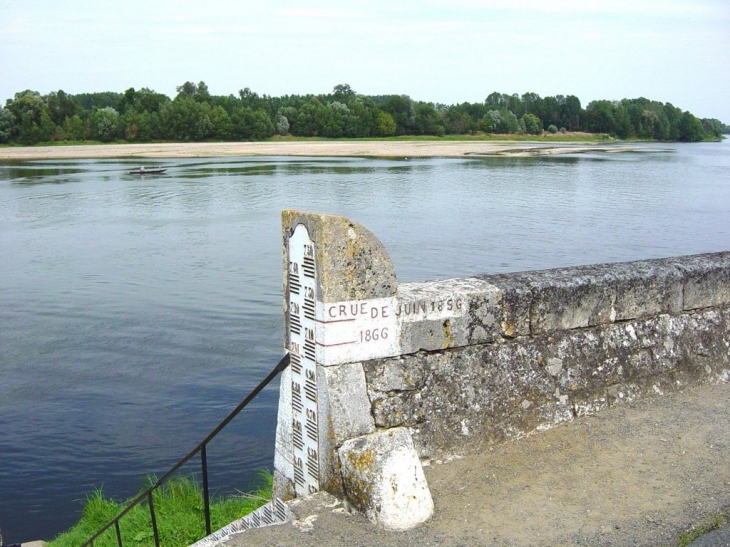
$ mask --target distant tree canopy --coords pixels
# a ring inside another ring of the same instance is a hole
[[[605,134],[617,137],[691,142],[720,139],[730,128],[717,119],[701,119],[668,103],[661,103],[643,98],[593,101],[583,108],[578,97],[572,95],[543,97],[531,92],[522,95],[493,92],[481,103],[463,103],[451,106],[413,100],[407,95],[366,96],[357,93],[347,84],[336,85],[330,94],[312,95],[260,96],[246,86],[235,95],[221,96],[211,95],[205,82],[186,82],[176,88],[177,94],[173,99],[147,88],[130,88],[122,93],[108,92],[70,95],[61,90],[44,95],[32,90],[20,91],[0,109],[0,143],[31,145],[40,142],[93,140],[106,142],[195,141],[265,140],[276,134],[307,137],[360,138],[408,135],[541,134],[547,129],[550,133],[580,131]]]

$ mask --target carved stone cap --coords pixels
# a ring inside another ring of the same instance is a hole
[[[315,247],[315,257],[320,301],[327,303],[388,297],[395,296],[397,292],[397,277],[389,255],[380,241],[367,229],[361,225],[341,216],[289,210],[283,210],[282,215],[283,242],[286,246],[290,236],[299,224],[304,225]],[[287,260],[288,250],[284,248],[284,260]]]

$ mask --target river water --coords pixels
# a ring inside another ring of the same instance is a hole
[[[136,494],[146,473],[162,474],[197,444],[262,379],[282,355],[280,210],[293,208],[344,215],[370,229],[388,248],[401,282],[730,250],[730,142],[717,144],[653,145],[643,152],[522,158],[425,159],[374,159],[247,157],[148,161],[147,166],[168,166],[167,174],[141,178],[127,174],[140,160],[79,160],[0,163],[0,526],[6,543],[51,537],[76,522],[85,495],[98,487],[119,500]],[[246,489],[256,472],[272,465],[278,386],[272,385],[208,447],[212,487],[220,493]]]

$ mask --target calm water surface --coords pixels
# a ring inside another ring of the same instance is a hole
[[[146,473],[163,473],[199,442],[270,370],[282,354],[280,210],[294,208],[344,215],[367,226],[391,253],[400,281],[408,281],[730,250],[730,142],[718,144],[656,145],[650,153],[584,154],[570,157],[394,160],[260,157],[197,159],[149,162],[147,166],[168,166],[166,175],[142,178],[125,174],[140,160],[85,160],[0,163],[0,526],[6,543],[50,537],[74,523],[86,494],[100,486],[118,500],[136,494]],[[245,489],[257,470],[272,466],[278,390],[272,385],[209,448],[212,482],[218,492]]]

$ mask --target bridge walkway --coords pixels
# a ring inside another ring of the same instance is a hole
[[[689,387],[685,391],[618,406],[555,428],[492,447],[477,455],[426,467],[426,475],[435,503],[435,514],[424,526],[405,532],[384,531],[373,526],[362,516],[348,514],[344,508],[322,493],[294,507],[296,522],[235,534],[224,543],[231,547],[259,546],[296,547],[365,546],[399,547],[407,545],[452,547],[463,546],[653,546],[678,546],[679,534],[692,525],[700,524],[730,508],[730,383]]]

